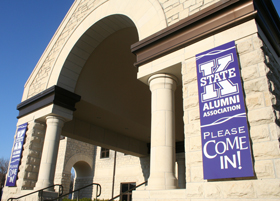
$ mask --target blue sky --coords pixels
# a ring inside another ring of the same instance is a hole
[[[39,59],[52,37],[74,0],[0,0],[0,67],[1,71],[0,78],[0,92],[1,96],[0,103],[0,124],[1,128],[0,133],[0,157],[9,158],[13,143],[13,139],[16,129],[18,111],[16,110],[16,106],[20,103],[25,83]],[[273,0],[278,13],[280,13],[280,0]]]

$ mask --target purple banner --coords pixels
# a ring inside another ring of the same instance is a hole
[[[24,142],[25,138],[26,131],[27,127],[28,124],[26,123],[21,125],[20,125],[17,130],[17,133],[13,148],[12,156],[11,157],[9,169],[6,184],[6,186],[15,186],[16,184],[17,176],[19,165],[21,159],[21,155]]]
[[[203,163],[204,179],[236,178],[237,177],[249,177],[254,176],[252,163],[250,143],[244,101],[237,55],[234,41],[228,43],[196,55],[197,71],[201,128],[202,144]]]

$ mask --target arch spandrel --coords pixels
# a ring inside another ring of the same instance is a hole
[[[44,61],[38,63],[37,67],[34,70],[26,84],[24,93],[23,100],[29,98],[54,85],[60,85],[70,91],[74,91],[74,87],[76,79],[75,76],[70,78],[74,82],[67,85],[60,84],[64,82],[65,76],[61,76],[61,72],[63,68],[64,64],[72,49],[81,36],[92,26],[99,21],[111,15],[120,15],[125,16],[132,21],[138,31],[139,39],[140,40],[166,27],[166,21],[165,16],[160,4],[157,0],[113,0],[96,2],[94,6],[84,1],[79,2],[77,1],[72,5],[79,4],[75,9],[65,26],[58,28],[62,30],[59,37],[56,42],[53,43],[51,47],[47,47],[52,51],[49,51]],[[80,22],[74,27],[73,24],[75,20]],[[83,9],[91,9],[91,11],[82,12]],[[59,49],[59,43],[64,45]],[[83,14],[83,18],[78,18]],[[67,36],[62,39],[62,35]],[[65,30],[66,26],[70,29]],[[48,64],[47,71],[45,68]],[[59,81],[60,78],[63,82]],[[51,62],[47,61],[51,59]],[[73,72],[69,72],[70,75]]]

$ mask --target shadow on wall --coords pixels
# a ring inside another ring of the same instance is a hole
[[[140,158],[140,162],[143,176],[145,181],[147,181],[149,177],[150,173],[150,158],[149,156],[147,157]]]
[[[265,55],[264,54],[265,61],[264,61],[269,70],[268,69],[267,76],[268,80],[269,90],[273,96],[272,99],[272,103],[273,111],[275,115],[275,122],[280,128],[280,81],[279,83],[280,77],[280,65],[278,64],[273,56],[267,47],[264,45],[262,48]],[[280,143],[280,138],[278,140]]]

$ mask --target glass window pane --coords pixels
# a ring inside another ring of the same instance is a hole
[[[124,192],[128,190],[128,184],[122,184],[122,192]]]
[[[120,201],[128,201],[128,196],[126,194],[122,196],[122,200]]]
[[[136,185],[136,183],[130,183],[129,189],[134,188]],[[129,191],[132,192],[132,191],[133,190]]]

